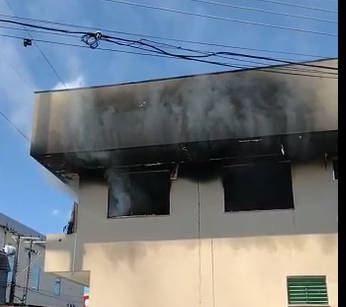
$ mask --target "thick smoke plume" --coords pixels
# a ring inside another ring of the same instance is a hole
[[[114,217],[129,216],[131,213],[132,206],[132,202],[129,191],[129,178],[119,174],[109,169],[106,174],[108,183],[111,186],[109,198],[109,209],[108,213],[110,217]]]

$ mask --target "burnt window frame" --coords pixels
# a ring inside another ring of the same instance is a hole
[[[282,208],[276,208],[268,207],[268,209],[261,209],[257,208],[253,209],[247,209],[250,207],[245,205],[245,209],[239,210],[235,208],[231,210],[231,205],[229,210],[228,207],[227,195],[230,191],[226,192],[225,179],[227,175],[225,171],[222,176],[223,192],[224,193],[223,198],[224,203],[223,204],[223,214],[250,213],[257,212],[280,211],[294,211],[296,207],[295,205],[294,184],[293,180],[292,165],[291,161],[286,160],[286,161],[255,162],[247,163],[240,164],[228,165],[224,167],[224,171],[230,168],[252,167],[261,166],[265,166],[265,165],[269,166],[273,164],[283,164],[288,165],[290,174],[289,179],[289,184],[290,188],[289,195],[290,201],[287,201],[291,204],[288,206],[282,206]]]
[[[338,162],[339,164],[339,159],[337,156],[335,159],[334,157],[332,161],[333,173],[333,180],[338,182],[339,180],[339,167]],[[336,169],[336,165],[337,167],[337,172]]]
[[[119,172],[120,175],[131,176],[147,174],[159,173],[163,173],[167,174],[167,175],[169,182],[168,203],[168,213],[166,214],[146,214],[148,215],[142,214],[134,214],[119,216],[111,216],[110,214],[111,198],[111,187],[109,183],[107,183],[108,188],[107,199],[107,219],[125,219],[136,218],[165,217],[169,217],[171,214],[172,209],[171,206],[171,174],[169,170],[168,169],[164,169],[162,170],[158,170],[136,171],[123,171]]]

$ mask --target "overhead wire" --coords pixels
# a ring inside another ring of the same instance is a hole
[[[299,56],[314,59],[322,58],[322,55],[313,54],[309,54],[290,52],[284,51],[263,49],[257,48],[250,48],[238,46],[233,46],[225,44],[212,43],[208,42],[203,42],[191,40],[174,38],[169,38],[155,35],[141,34],[122,31],[102,28],[98,28],[99,31],[117,34],[120,34],[128,36],[141,37],[153,39],[158,39],[162,40],[195,45],[223,48],[226,48],[251,51],[252,51],[286,55]],[[95,27],[76,25],[77,24],[66,23],[34,18],[25,17],[21,17],[17,16],[18,19],[22,20],[47,24],[57,25],[65,27],[69,27],[94,31]],[[12,15],[0,14],[0,17],[7,18],[12,18]]]
[[[266,70],[265,72],[277,74],[289,75],[294,76],[310,77],[317,78],[324,78],[337,80],[337,77],[330,76],[329,77],[330,73],[321,72],[317,75],[311,74],[297,73],[289,72],[291,71],[286,72],[283,67],[267,68],[269,67],[260,67]],[[177,59],[177,58],[159,54],[154,53],[154,54],[142,52],[132,51],[127,51],[109,48],[98,47],[98,48],[94,50],[109,51],[121,53],[126,54],[131,54],[147,56],[154,57],[168,58],[173,59]],[[86,49],[90,49],[90,47],[83,45],[71,44],[73,43],[60,42],[49,40],[38,39],[38,41],[46,43],[53,44],[61,45],[71,47],[77,47]],[[223,63],[217,63],[221,66],[230,68],[231,67],[243,70],[245,68],[252,69],[255,67],[251,66],[246,67],[242,66],[230,65],[226,63],[222,64]],[[5,34],[0,33],[0,36],[16,39],[23,39],[23,37],[13,35]],[[259,70],[261,72],[263,71]]]
[[[317,7],[313,7],[305,5],[285,2],[281,1],[271,0],[250,0],[259,2],[272,4],[279,5],[283,6],[296,8],[321,12],[334,14],[338,14],[338,11],[328,9]]]
[[[222,21],[236,23],[245,24],[253,26],[257,26],[277,29],[298,32],[307,34],[324,35],[322,36],[338,37],[338,34],[334,33],[313,30],[309,29],[305,29],[292,27],[280,25],[276,25],[267,23],[238,19],[227,17],[213,15],[195,12],[186,11],[178,9],[157,6],[155,5],[133,2],[121,0],[98,0],[101,1],[120,4],[128,6],[136,7],[153,10],[172,13],[183,15],[191,16]]]
[[[4,63],[10,67],[15,73],[24,83],[28,85],[28,87],[33,88],[33,86],[20,72],[11,62],[3,51],[0,48],[0,58],[2,58]]]
[[[184,0],[190,2],[206,4],[215,6],[235,9],[242,10],[258,12],[277,16],[281,16],[293,18],[319,22],[323,22],[333,24],[338,24],[338,21],[329,19],[326,19],[304,15],[295,14],[276,11],[268,10],[260,8],[248,6],[242,6],[223,2],[207,0]]]
[[[55,68],[51,62],[42,50],[34,40],[29,31],[27,30],[25,25],[22,25],[24,30],[26,31],[31,40],[33,40],[33,42],[35,46],[38,50],[41,55],[52,70],[53,72],[65,88],[67,89],[67,87],[65,83],[60,76]],[[17,16],[13,8],[8,1],[9,0],[5,0],[6,3],[13,13],[14,16],[17,20]]]
[[[281,63],[292,65],[296,65],[313,68],[329,69],[334,70],[339,70],[336,68],[332,68],[315,64],[298,63],[298,64],[294,62],[270,57],[259,56],[253,55],[243,54],[231,52],[214,52],[202,51],[191,49],[184,48],[180,47],[175,47],[176,49],[193,52],[197,52],[205,54],[204,56],[199,56],[202,57],[209,57],[213,55],[220,56],[227,56],[225,55],[233,56],[249,58],[260,60],[270,61],[283,64]],[[152,43],[153,44],[157,44],[157,42],[146,40],[141,40],[141,43],[146,42]],[[146,43],[145,45],[157,49],[155,50],[160,50],[162,53],[162,50],[155,47]],[[253,62],[251,63],[260,64],[257,62]],[[171,47],[173,46],[171,45],[167,45]],[[240,59],[236,59],[234,60],[238,60]]]
[[[247,59],[241,59],[232,57],[232,58],[222,55],[217,55],[218,57],[226,59],[229,59],[240,62],[244,62],[248,64],[256,64],[258,68],[259,67],[263,67],[267,66],[267,63],[264,63]],[[314,70],[308,69],[310,70],[305,69],[301,69],[290,67],[282,67],[282,69],[295,71],[321,73],[321,71],[319,70]],[[170,44],[162,43],[158,43],[162,46],[165,46],[173,49],[177,49],[179,50],[182,48]],[[208,51],[196,50],[184,48],[182,49],[185,50],[193,52],[197,52],[203,54],[207,54],[210,52]],[[286,59],[276,59],[282,61],[286,61]],[[254,68],[254,66],[248,65],[248,67]],[[330,74],[334,75],[336,74],[331,73]],[[329,72],[325,72],[327,73],[329,74]]]
[[[28,136],[26,136],[24,132],[10,119],[4,112],[0,110],[0,114],[14,129],[22,136],[28,141],[30,142],[30,140]]]
[[[82,41],[94,50],[98,47],[101,40],[116,44],[122,46],[139,49],[147,52],[151,52],[173,57],[212,64],[219,65],[219,63],[214,61],[206,61],[202,59],[220,55],[225,56],[229,56],[269,61],[282,64],[296,65],[313,68],[318,68],[337,71],[339,68],[328,67],[315,64],[299,63],[279,59],[271,57],[225,51],[209,52],[203,55],[179,54],[175,54],[164,50],[156,46],[157,42],[143,39],[138,40],[134,40],[102,34],[101,32],[96,32],[94,33],[90,32],[74,31],[63,29],[43,26],[26,23],[18,21],[4,19],[0,19],[0,22],[23,26],[38,29],[45,30],[51,32],[55,32],[67,34],[77,34],[82,35]],[[177,47],[180,51],[196,52],[196,50],[181,47]]]
[[[30,142],[30,140],[28,136],[9,118],[1,109],[0,112],[0,116],[13,128],[25,139]],[[4,60],[5,64],[6,62],[16,74],[26,83],[31,87],[31,86],[28,82],[22,75],[19,71],[15,66],[11,64],[11,62]],[[0,56],[4,59],[5,59],[5,57],[4,53],[0,51]]]

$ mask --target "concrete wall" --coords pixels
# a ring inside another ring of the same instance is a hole
[[[222,182],[198,183],[180,179],[174,182],[171,191],[171,216],[165,217],[107,219],[107,185],[88,184],[80,187],[80,203],[77,234],[70,237],[52,236],[48,238],[48,255],[45,268],[49,271],[90,271],[90,306],[165,307],[189,306],[218,307],[240,306],[245,307],[272,307],[287,306],[286,276],[295,275],[327,275],[331,307],[338,307],[338,225],[337,221],[338,203],[338,183],[334,181],[330,166],[326,169],[323,159],[306,165],[293,165],[293,179],[296,210],[240,213],[225,214]]]
[[[69,303],[74,304],[78,307],[82,306],[84,287],[68,280],[62,280],[61,287],[61,296],[54,296],[54,288],[56,276],[44,272],[45,247],[41,245],[35,245],[34,249],[38,252],[37,256],[33,255],[31,268],[33,269],[37,267],[41,269],[39,286],[39,289],[33,289],[33,285],[30,278],[29,289],[27,303],[33,305],[51,307],[65,307]],[[28,255],[23,249],[29,245],[22,243],[19,256],[19,262],[17,280],[18,287],[16,289],[15,295],[20,298],[23,296],[28,266]],[[26,226],[2,214],[0,216],[0,224],[5,225],[7,222],[9,226],[22,234],[28,236],[43,236]],[[6,243],[15,246],[16,242],[9,233],[6,237]],[[0,246],[4,246],[4,230],[0,227]],[[7,300],[9,297],[9,288],[8,286],[7,295]],[[17,299],[16,302],[20,302]]]

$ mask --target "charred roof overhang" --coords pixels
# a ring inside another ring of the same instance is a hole
[[[37,156],[36,160],[62,180],[68,183],[70,174],[103,176],[107,169],[114,168],[138,171],[154,169],[171,168],[178,164],[205,165],[224,165],[237,164],[251,161],[272,160],[280,160],[303,161],[328,156],[332,157],[338,156],[338,131],[319,132],[276,136],[259,138],[226,140],[209,142],[195,142],[178,144],[132,148],[97,152],[62,153],[42,156]]]
[[[113,167],[152,167],[156,165],[170,165],[178,163],[219,163],[226,160],[238,161],[252,158],[305,159],[326,154],[335,155],[338,150],[338,79],[330,77],[330,69],[316,74],[316,69],[303,68],[310,76],[288,73],[303,70],[299,64],[283,68],[285,73],[272,73],[272,68],[194,76],[104,87],[37,93],[36,97],[31,152],[33,157],[62,180],[69,174],[94,173]],[[319,66],[338,68],[338,60],[318,61]]]

